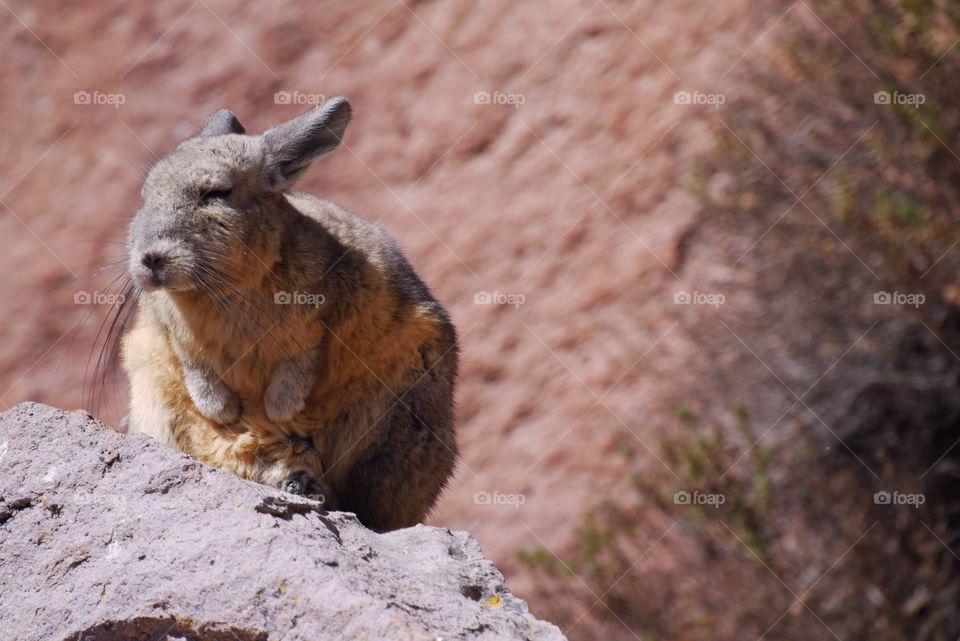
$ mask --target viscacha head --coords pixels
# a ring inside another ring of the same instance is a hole
[[[142,204],[130,225],[128,243],[130,250],[129,271],[135,285],[146,291],[161,289],[174,292],[198,290],[212,274],[241,274],[246,278],[255,278],[270,267],[279,249],[279,212],[284,211],[283,193],[315,158],[338,147],[351,116],[351,107],[345,98],[332,98],[314,109],[259,135],[248,135],[232,111],[221,109],[208,119],[198,135],[182,143],[152,167],[141,190]]]

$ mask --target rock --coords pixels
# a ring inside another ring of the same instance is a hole
[[[484,557],[472,535],[422,525],[384,534],[367,531],[352,514],[321,511],[320,504],[250,482],[207,466],[147,438],[118,434],[82,412],[66,412],[39,404],[23,403],[0,415],[0,621],[3,639],[84,641],[173,639],[231,641],[347,639],[537,639],[564,639],[557,627],[530,616],[525,602],[510,594],[499,571]]]

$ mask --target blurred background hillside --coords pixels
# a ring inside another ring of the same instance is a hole
[[[954,640],[960,636],[960,484],[960,315],[960,226],[960,7],[944,0],[651,1],[606,0],[278,2],[199,0],[148,3],[0,0],[4,55],[0,59],[0,279],[0,410],[27,399],[87,410],[113,425],[125,414],[124,382],[112,378],[88,394],[115,293],[110,286],[124,255],[125,229],[149,165],[226,105],[255,133],[336,94],[351,98],[355,114],[343,147],[309,171],[298,186],[378,221],[395,237],[460,328],[464,352],[458,411],[463,460],[430,523],[471,531],[538,616],[555,620],[571,639],[789,639]]]

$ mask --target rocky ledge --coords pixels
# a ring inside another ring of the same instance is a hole
[[[336,639],[404,640],[507,639],[563,640],[560,630],[529,615],[526,604],[506,590],[503,578],[469,534],[422,525],[381,535],[365,528],[350,513],[324,512],[318,503],[243,480],[207,466],[144,437],[120,435],[83,412],[70,412],[26,402],[0,415],[0,625],[4,638],[26,641],[188,640],[193,641],[280,641]]]

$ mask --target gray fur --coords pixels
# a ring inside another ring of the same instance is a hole
[[[237,134],[245,134],[245,129],[233,112],[227,109],[221,109],[210,116],[202,128],[199,135],[203,137],[222,135],[230,133]]]

